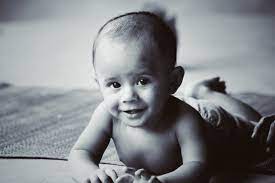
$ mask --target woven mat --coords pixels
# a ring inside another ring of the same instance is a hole
[[[91,115],[97,104],[101,101],[101,97],[98,91],[80,90],[68,90],[32,87],[22,87],[8,86],[0,88],[0,157],[38,158],[61,159],[66,160],[70,150],[80,134],[88,123]],[[263,114],[270,114],[275,112],[275,97],[260,95],[246,93],[248,94],[243,94],[233,95],[251,105]],[[103,157],[103,162],[112,162],[116,164],[121,164],[119,163],[113,143],[111,143],[108,148]]]
[[[70,150],[80,134],[88,123],[94,109],[101,100],[100,92],[85,90],[69,90],[28,87],[16,87],[13,86],[0,89],[0,157],[36,158],[57,159],[66,160]],[[110,144],[107,150],[103,157],[103,161],[110,162],[110,161],[117,162],[118,159],[112,142]]]

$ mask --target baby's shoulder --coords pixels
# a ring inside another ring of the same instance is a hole
[[[195,109],[190,105],[183,100],[181,100],[175,97],[172,97],[172,103],[171,101],[172,107],[169,108],[174,109],[174,111],[177,111],[176,114],[180,119],[185,118],[195,118],[199,116],[200,118],[200,115],[196,109]]]
[[[175,108],[177,112],[175,114],[176,118],[175,119],[176,126],[189,126],[193,124],[194,125],[198,123],[201,123],[202,119],[200,114],[199,114],[197,110],[196,110],[191,106],[184,101],[179,99],[175,97],[173,99],[174,110]]]
[[[103,102],[101,102],[96,108],[93,113],[90,122],[91,125],[92,123],[94,127],[95,126],[103,128],[111,128],[112,126],[113,117],[112,116],[108,111],[105,106]]]

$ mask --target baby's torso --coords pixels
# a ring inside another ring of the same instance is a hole
[[[147,132],[143,130],[136,128],[128,128],[118,123],[114,125],[113,132],[113,138],[120,160],[125,164],[130,167],[140,168],[144,168],[156,174],[161,174],[169,172],[179,167],[182,163],[180,147],[179,146],[173,129],[167,129],[162,131],[156,132]]]

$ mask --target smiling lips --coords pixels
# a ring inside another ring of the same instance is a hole
[[[132,109],[134,110],[129,110],[123,111],[129,114],[133,114],[138,113],[143,111],[145,109]]]
[[[145,110],[146,109],[144,109],[135,109],[131,110],[126,110],[122,112],[126,113],[127,117],[132,118],[137,118],[141,116],[141,113],[142,115]]]

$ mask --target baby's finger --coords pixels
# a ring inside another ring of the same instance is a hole
[[[266,145],[268,136],[268,134],[270,131],[271,124],[272,124],[275,119],[275,115],[269,115],[271,116],[266,116],[260,119],[259,125],[258,123],[255,129],[256,130],[258,130],[254,133],[254,137],[260,144],[265,145]]]
[[[131,174],[127,174],[122,176],[121,176],[116,179],[115,183],[133,183],[134,181],[134,176],[130,175]]]
[[[101,182],[98,176],[94,175],[96,176],[93,176],[86,180],[85,183],[101,183]]]
[[[254,126],[253,132],[251,137],[254,139],[258,139],[259,133],[263,125],[263,123],[261,120],[260,123],[259,121],[255,127]]]
[[[149,173],[150,172],[148,172],[144,169],[142,169],[144,168],[140,169],[135,172],[135,176],[141,179],[145,180],[149,180],[151,176]]]
[[[135,175],[135,173],[136,169],[131,167],[124,167],[122,170],[122,172],[133,175]]]
[[[99,171],[98,173],[97,171],[97,177],[100,179],[101,183],[112,183],[113,182],[111,178],[103,171]]]
[[[151,177],[148,182],[149,183],[161,183],[157,178],[156,176],[151,176]]]
[[[257,124],[254,129],[251,137],[262,143],[262,141],[264,141],[266,139],[268,132],[269,127],[271,123],[267,117],[265,117],[261,119]]]
[[[145,173],[145,169],[141,168],[143,169],[139,169],[136,171],[135,171],[134,175],[135,173],[135,176],[139,177],[143,174]]]
[[[114,183],[115,181],[118,177],[117,173],[112,169],[106,169],[104,170],[107,175],[111,178]]]
[[[266,151],[269,152],[272,150],[274,150],[275,146],[275,121],[271,124],[267,139],[266,144],[267,142],[267,147]]]

